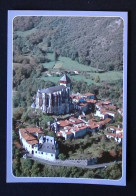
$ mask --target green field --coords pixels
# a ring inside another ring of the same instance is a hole
[[[42,65],[50,71],[54,73],[58,71],[74,71],[76,70],[81,71],[81,75],[69,75],[71,79],[73,79],[77,81],[83,81],[88,83],[86,84],[99,84],[94,81],[95,77],[98,76],[100,77],[100,82],[104,81],[109,82],[114,82],[118,80],[123,79],[123,72],[121,71],[110,71],[103,73],[94,73],[95,70],[96,72],[96,68],[95,68],[81,64],[76,61],[69,59],[71,58],[66,57],[62,57],[60,56],[58,61],[57,61],[55,65],[54,58],[54,54],[52,53],[48,53],[47,56],[51,61],[47,63],[42,63],[44,64]],[[40,78],[46,81],[52,81],[56,83],[59,81],[60,77],[53,76],[47,77],[43,76]],[[86,76],[82,74],[84,72],[86,72]]]
[[[57,66],[59,63],[58,69],[56,68],[53,68],[54,64],[55,64],[54,61],[54,55],[53,53],[49,53],[48,52],[47,57],[52,61],[48,63],[43,63],[43,65],[45,68],[52,69],[56,70],[60,69],[68,71],[72,71],[76,70],[83,71],[96,71],[96,68],[95,68],[81,64],[76,61],[72,60],[68,57],[64,57],[60,56],[56,64],[58,64],[54,67],[58,67]]]
[[[46,76],[48,77],[41,76],[43,77],[39,78],[45,81],[49,81],[53,82],[57,84],[60,79],[60,77],[50,76],[51,77]]]

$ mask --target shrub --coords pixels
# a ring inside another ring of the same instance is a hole
[[[60,153],[58,157],[60,158],[58,159],[65,160],[66,159],[66,155],[65,155],[62,153]]]

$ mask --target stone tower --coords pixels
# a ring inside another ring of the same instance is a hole
[[[69,88],[69,91],[71,86],[71,81],[69,77],[65,74],[64,75],[60,80],[59,83],[61,84],[59,85],[64,85],[64,86]]]

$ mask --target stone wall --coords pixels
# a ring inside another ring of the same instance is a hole
[[[85,159],[67,159],[63,161],[61,160],[55,160],[59,163],[63,163],[62,162],[66,165],[66,164],[70,166],[84,166],[82,167],[90,165],[97,164],[97,158],[93,158],[89,160]]]

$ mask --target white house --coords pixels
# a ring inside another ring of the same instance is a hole
[[[25,150],[27,151],[35,157],[40,158],[45,160],[54,161],[57,157],[59,153],[58,146],[55,140],[54,141],[54,137],[46,136],[44,136],[44,132],[40,129],[38,128],[24,128],[26,129],[21,129],[19,130],[19,134],[20,140]]]
[[[99,108],[101,109],[97,109],[95,114],[93,115],[96,116],[97,116],[104,119],[108,118],[109,116],[113,118],[115,117],[116,113],[116,112],[111,111],[107,110],[104,108]]]
[[[63,132],[62,135],[65,139],[66,140],[74,137],[74,134],[70,131],[66,132]]]
[[[58,146],[55,140],[54,141],[54,137],[46,136],[42,137],[44,138],[40,138],[40,143],[34,146],[34,149],[32,153],[34,157],[35,157],[46,160],[50,161],[54,161],[57,157],[59,153]]]
[[[96,114],[95,112],[94,116],[97,116],[103,119],[109,118],[108,117],[108,113],[104,112],[103,112],[100,110],[96,110]]]
[[[108,139],[112,139],[113,138],[116,142],[121,143],[122,142],[123,134],[109,133],[107,133],[106,136]]]
[[[30,153],[32,153],[33,148],[35,144],[38,144],[38,137],[42,136],[44,133],[41,129],[37,128],[26,128],[22,129],[19,129],[19,135],[20,141],[25,149],[26,150]]]

